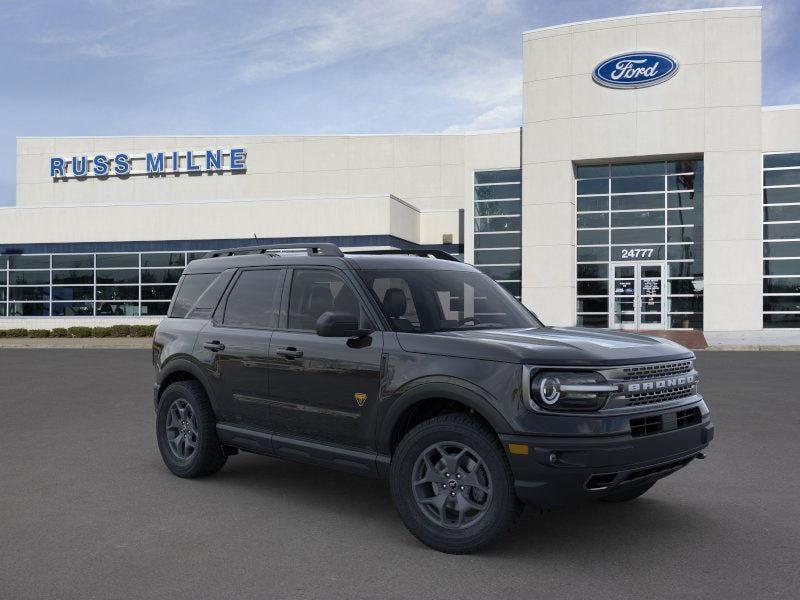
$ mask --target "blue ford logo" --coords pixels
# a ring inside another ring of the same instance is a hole
[[[639,88],[655,85],[672,77],[678,71],[678,64],[675,59],[665,54],[650,52],[635,52],[618,55],[610,58],[601,63],[594,69],[593,78],[600,85],[613,88]]]

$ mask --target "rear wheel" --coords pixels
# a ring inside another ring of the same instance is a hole
[[[644,494],[654,486],[655,482],[649,482],[649,483],[642,485],[627,487],[624,489],[606,496],[599,498],[600,501],[608,503],[621,503],[636,499]]]
[[[216,433],[216,421],[203,387],[197,381],[179,381],[168,386],[161,396],[158,407],[156,424],[158,445],[163,461],[172,473],[180,477],[191,478],[209,475],[219,470],[226,463],[226,457]]]
[[[493,431],[479,419],[466,414],[451,414],[425,421],[409,432],[401,441],[392,460],[390,482],[393,499],[403,522],[420,541],[437,550],[457,554],[473,552],[492,542],[513,524],[522,507],[515,497],[513,476],[502,448]]]

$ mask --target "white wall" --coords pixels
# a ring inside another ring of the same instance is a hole
[[[575,324],[575,235],[574,162],[703,154],[705,161],[705,280],[704,323],[707,330],[757,329],[761,327],[761,219],[760,215],[761,85],[761,11],[757,8],[687,11],[610,19],[531,31],[524,34],[523,239],[523,302],[535,308],[547,323],[566,325]],[[676,76],[659,85],[633,90],[608,89],[595,84],[590,75],[597,64],[611,56],[636,49],[665,52],[675,57],[681,66]]]

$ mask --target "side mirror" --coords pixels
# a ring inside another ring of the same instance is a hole
[[[322,314],[318,319],[316,323],[316,334],[322,337],[345,337],[349,338],[362,337],[370,334],[372,330],[359,328],[359,320],[357,316],[353,314],[342,312],[333,312],[329,311]]]

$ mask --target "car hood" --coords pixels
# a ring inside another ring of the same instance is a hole
[[[467,358],[548,365],[579,366],[603,366],[675,360],[692,356],[690,351],[677,343],[659,337],[609,330],[561,327],[543,327],[529,329],[471,330],[425,334],[398,333],[398,341],[405,351]]]

